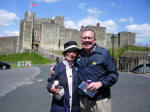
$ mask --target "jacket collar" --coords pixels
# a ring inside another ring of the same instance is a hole
[[[72,63],[68,61],[65,59],[64,58],[63,63],[67,66],[71,67],[75,64],[74,63],[73,61]]]
[[[90,52],[89,54],[98,53],[103,54],[103,50],[101,49],[104,49],[95,44],[93,48]],[[85,55],[86,53],[83,47],[81,50],[81,55]]]

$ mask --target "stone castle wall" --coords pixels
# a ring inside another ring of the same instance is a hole
[[[41,36],[40,47],[38,48],[46,50],[52,50],[52,47],[54,49],[58,49],[58,41],[59,33],[58,35],[59,27],[57,25],[53,24],[43,24],[42,27],[42,32]]]
[[[20,35],[18,39],[16,39],[16,40],[18,44],[16,44],[11,41],[9,42],[12,42],[11,46],[14,46],[11,48],[17,48],[17,50],[15,51],[22,52],[28,50],[36,49],[43,50],[51,50],[49,51],[56,50],[63,50],[64,43],[68,41],[73,40],[77,41],[79,45],[80,48],[81,46],[81,33],[84,26],[81,27],[80,31],[76,30],[78,29],[65,28],[64,23],[64,17],[62,16],[56,16],[54,19],[50,18],[37,18],[34,12],[32,13],[26,12],[25,15],[24,19],[21,20],[20,25]],[[112,42],[114,42],[114,47],[120,47],[126,45],[126,44],[131,45],[135,45],[135,33],[129,32],[121,32],[117,34],[112,34],[106,33],[106,27],[102,27],[99,23],[95,26],[89,26],[95,31],[96,35],[96,40],[97,44],[105,48],[112,48]],[[3,48],[7,48],[7,42],[4,43],[6,44],[2,44],[0,45],[5,47]],[[111,39],[112,35],[114,35],[115,38]],[[11,50],[10,53],[11,53],[15,50]],[[1,41],[1,37],[0,39]]]
[[[95,31],[96,35],[96,41],[98,45],[106,48],[106,35],[105,37],[106,33],[106,28],[104,27],[102,27],[98,25],[96,26],[89,26]]]
[[[121,32],[117,35],[119,36],[118,40],[119,38],[119,46],[130,45],[135,45],[135,33],[129,32]]]
[[[18,42],[19,37],[17,36],[14,36],[10,37],[0,37],[0,55],[3,54],[8,54],[17,53],[18,51],[18,44],[19,40]]]

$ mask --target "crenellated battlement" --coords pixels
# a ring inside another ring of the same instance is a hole
[[[55,24],[60,26],[64,26],[64,17],[62,16],[55,16],[55,18],[38,18],[36,17],[36,13],[34,12],[26,12],[25,14],[24,21],[27,22],[34,22],[34,24]]]
[[[36,17],[36,13],[34,12],[26,12],[25,15],[24,19],[21,19],[20,22],[20,36],[17,41],[18,44],[13,44],[12,46],[17,49],[16,50],[20,52],[27,50],[39,49],[50,50],[63,50],[64,43],[68,42],[66,41],[74,40],[78,42],[79,47],[83,47],[81,45],[81,33],[84,27],[85,26],[81,26],[81,28],[79,32],[77,29],[66,28],[64,25],[64,17],[62,16],[55,16],[55,18],[40,18]],[[102,47],[107,48],[111,48],[112,46],[112,42],[114,42],[114,47],[120,47],[128,44],[129,45],[135,45],[135,41],[136,37],[135,33],[129,32],[121,32],[117,34],[110,34],[106,33],[106,27],[101,26],[100,23],[98,23],[94,26],[92,25],[88,25],[95,31],[96,37],[96,43]],[[0,45],[3,45],[6,46],[2,43],[2,41]],[[116,38],[111,38],[114,36]]]
[[[51,23],[55,24],[55,20],[50,18],[34,18],[34,23],[37,24],[53,24]]]

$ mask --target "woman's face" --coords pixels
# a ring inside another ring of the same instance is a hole
[[[77,58],[77,52],[75,51],[69,51],[66,53],[66,57],[67,61],[72,62]]]

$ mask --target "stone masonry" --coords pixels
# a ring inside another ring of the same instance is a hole
[[[81,26],[80,32],[76,29],[66,28],[64,25],[64,17],[62,16],[56,16],[54,19],[50,18],[37,18],[35,13],[33,12],[26,12],[25,15],[24,20],[23,18],[20,22],[20,33],[19,37],[8,37],[0,38],[0,53],[3,54],[8,54],[27,51],[34,50],[46,50],[50,51],[55,50],[63,50],[63,46],[65,42],[72,40],[76,40],[81,48],[81,33],[84,26]],[[99,26],[101,25],[98,22],[96,26],[89,26],[96,32],[96,36],[97,44],[105,48],[112,48],[112,42],[114,42],[114,47],[120,47],[128,44],[129,45],[135,45],[135,41],[136,37],[135,33],[129,32],[121,32],[117,34],[113,34],[112,34],[106,33],[106,27]],[[114,35],[114,38],[110,38],[113,36],[111,35]]]

